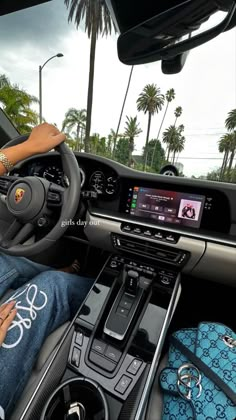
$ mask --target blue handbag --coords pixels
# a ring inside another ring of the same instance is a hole
[[[162,417],[163,420],[216,420],[220,419],[231,420],[236,420],[236,335],[230,328],[218,323],[213,323],[203,322],[195,329],[185,329],[178,331],[172,335],[167,368],[163,369],[160,375],[160,386],[164,393],[164,403]]]

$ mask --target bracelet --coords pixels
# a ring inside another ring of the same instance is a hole
[[[0,152],[0,163],[2,163],[2,164],[5,168],[7,172],[10,172],[13,168],[14,166],[6,156],[4,153]]]

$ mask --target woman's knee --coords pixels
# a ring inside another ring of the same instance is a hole
[[[48,289],[49,290],[51,291],[64,290],[67,288],[67,281],[63,274],[63,273],[56,271],[46,271],[44,272],[39,274],[32,279],[32,283],[36,284],[36,285],[44,290]]]

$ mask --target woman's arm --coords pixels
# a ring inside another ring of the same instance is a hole
[[[33,129],[31,134],[28,139],[23,143],[6,149],[0,150],[0,153],[4,154],[8,160],[10,164],[14,166],[18,162],[34,155],[46,152],[52,149],[58,145],[65,140],[66,136],[62,133],[54,126],[50,124],[44,123]],[[2,162],[0,162],[0,176],[7,172],[6,168]]]

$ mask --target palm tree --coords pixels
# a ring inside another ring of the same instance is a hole
[[[224,179],[225,176],[226,180],[230,181],[232,168],[235,156],[236,150],[236,132],[231,132],[233,133],[228,133],[222,136],[219,143],[219,150],[222,154],[224,151],[224,156],[222,165],[220,173],[220,180]]]
[[[7,79],[6,75],[2,74],[0,76],[0,89],[5,86],[10,86],[10,82],[8,78]]]
[[[144,88],[138,98],[137,103],[137,107],[138,111],[143,111],[145,114],[148,113],[148,122],[146,139],[145,148],[145,153],[143,167],[144,172],[146,169],[148,149],[148,144],[150,132],[151,124],[151,120],[153,115],[161,110],[164,104],[165,98],[161,93],[160,89],[154,84],[147,84]]]
[[[232,168],[235,156],[236,150],[236,131],[235,131],[231,133],[229,133],[229,145],[230,155],[228,167],[227,173],[227,177],[230,182],[230,175]]]
[[[129,142],[129,157],[128,166],[131,167],[132,165],[132,154],[134,150],[134,140],[142,131],[139,126],[139,124],[137,121],[137,116],[133,117],[130,117],[126,116],[126,122],[124,136],[128,138]]]
[[[182,123],[178,128],[179,134],[180,132],[180,138],[181,136],[184,131],[185,127]],[[185,149],[180,150],[178,151],[178,155],[176,159],[175,161],[174,159],[174,163],[177,163],[179,158],[179,154]],[[184,146],[185,144],[185,137],[184,139]]]
[[[82,131],[85,127],[86,121],[86,109],[78,110],[74,108],[70,108],[66,113],[62,125],[62,131],[66,130],[70,133],[72,129],[76,129],[76,136],[77,142],[76,149],[79,150],[79,144],[81,140]]]
[[[162,121],[157,135],[157,140],[159,140],[160,134],[166,117],[169,106],[169,105],[175,98],[175,90],[172,88],[167,91],[165,96],[166,102],[166,106]],[[159,143],[157,142],[156,141],[154,148],[152,156],[151,165],[152,168],[153,166],[153,165],[156,149],[156,145]]]
[[[224,177],[228,162],[230,150],[231,139],[231,135],[228,133],[224,135],[223,135],[220,140],[219,143],[219,152],[224,154],[222,165],[221,167],[219,179],[222,180]]]
[[[233,109],[233,110],[229,112],[228,116],[225,122],[226,127],[229,131],[234,132],[234,138],[236,135],[236,109]],[[236,144],[234,148],[234,146],[232,146],[233,148],[233,151],[231,147],[231,157],[229,166],[231,167],[228,172],[229,174],[232,167],[236,151]],[[232,139],[232,145],[234,145],[235,144],[235,140]],[[236,170],[236,163],[235,165],[235,172]]]
[[[226,128],[230,131],[232,131],[236,129],[236,109],[235,109],[231,111],[230,111],[226,120],[225,123]]]
[[[69,11],[68,22],[74,20],[77,29],[79,25],[84,19],[85,26],[85,30],[91,40],[90,47],[90,65],[88,89],[87,102],[87,116],[85,138],[85,151],[89,153],[89,143],[91,127],[92,108],[93,98],[94,71],[95,67],[96,43],[99,34],[106,35],[111,34],[113,28],[116,33],[115,27],[106,4],[104,0],[64,0]]]
[[[38,99],[34,96],[29,94],[24,90],[19,88],[16,84],[12,85],[8,79],[3,75],[0,78],[0,103],[4,111],[12,122],[22,135],[30,132],[34,126],[38,124],[38,115],[34,110],[30,109],[33,104],[38,103]]]
[[[66,143],[70,148],[70,149],[74,151],[76,148],[76,141],[68,135],[67,134]]]
[[[174,123],[175,124],[169,127],[173,127],[173,134],[175,137],[175,131],[174,129],[176,126],[178,118],[182,115],[183,110],[181,106],[180,106],[176,108],[174,114],[176,118]],[[170,150],[169,146],[172,142],[172,141],[170,138],[168,142],[167,141],[166,156],[167,154],[166,160],[169,161]],[[184,126],[182,124],[179,128],[183,127],[184,130]],[[174,137],[173,140],[174,142]]]
[[[181,106],[180,106],[176,108],[174,113],[176,118],[175,121],[174,126],[176,126],[178,118],[180,118],[181,114],[182,116],[183,110]]]
[[[180,137],[182,134],[183,129],[181,128],[184,126],[179,126],[181,127],[177,128],[173,125],[172,124],[169,128],[164,131],[163,136],[163,143],[167,144],[167,148],[168,152],[166,160],[169,161],[170,153],[175,151],[175,147],[178,143],[180,141]]]
[[[94,154],[97,154],[97,151],[100,139],[100,135],[97,133],[95,133],[90,136],[90,152]]]
[[[113,129],[110,129],[110,133],[108,137],[111,141],[112,145],[112,158],[114,158],[114,156],[117,140],[119,136],[117,133],[118,132]]]
[[[174,152],[173,153],[172,164],[175,164],[175,159],[176,153],[180,153],[184,150],[185,142],[185,138],[178,129],[178,134],[179,135],[175,136],[174,141],[173,140],[171,146],[170,151]]]
[[[124,99],[123,102],[119,119],[117,129],[115,133],[114,140],[113,155],[112,155],[114,159],[116,145],[117,139],[119,135],[119,131],[121,123],[124,110],[128,94],[130,86],[132,76],[134,68],[134,66],[132,66],[130,72],[127,86]]]

